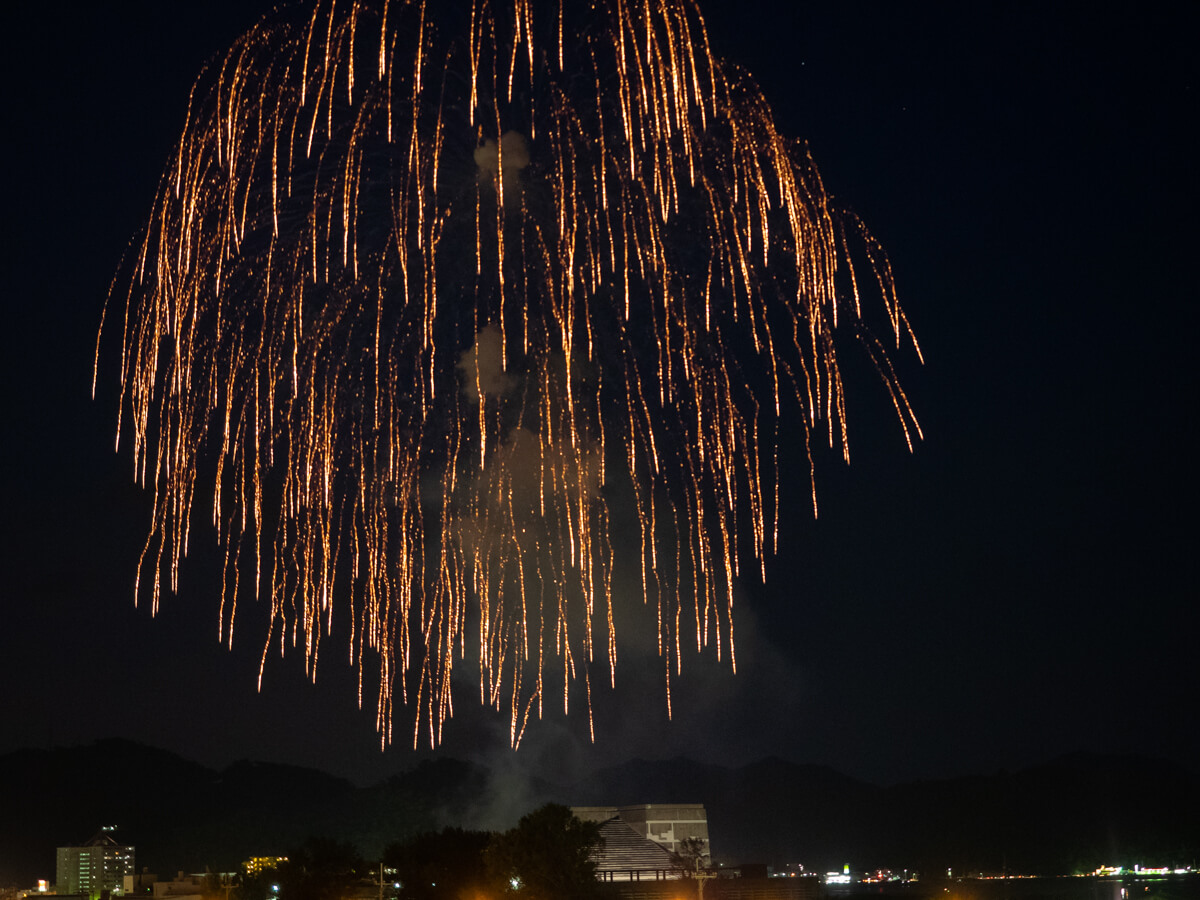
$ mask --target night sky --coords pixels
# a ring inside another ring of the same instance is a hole
[[[1195,765],[1200,756],[1195,550],[1197,377],[1195,4],[1099,7],[1077,16],[1070,5],[834,3],[757,4],[702,3],[716,48],[755,74],[784,133],[807,140],[828,189],[866,222],[887,249],[927,364],[900,356],[900,373],[927,436],[910,456],[881,387],[850,373],[851,466],[827,452],[816,459],[821,518],[812,520],[805,463],[784,470],[783,552],[768,564],[768,584],[743,583],[735,611],[739,671],[690,657],[675,687],[675,720],[667,722],[659,664],[646,630],[626,625],[616,693],[596,689],[597,743],[588,745],[585,717],[551,712],[515,755],[507,747],[508,718],[479,712],[467,684],[441,752],[518,771],[563,775],[636,756],[742,763],[767,755],[827,765],[877,784],[1021,768],[1073,750],[1139,753]],[[396,745],[381,754],[370,709],[359,712],[338,635],[328,644],[317,686],[306,683],[298,657],[270,662],[262,694],[255,692],[260,639],[248,635],[231,653],[218,645],[211,535],[199,526],[179,597],[168,597],[157,619],[133,605],[133,579],[152,503],[133,483],[130,449],[114,454],[118,349],[109,342],[97,401],[90,399],[94,342],[109,281],[146,214],[198,70],[257,18],[252,3],[90,5],[71,2],[24,7],[10,28],[5,131],[8,136],[4,386],[4,577],[0,645],[0,749],[74,745],[113,735],[136,739],[218,767],[243,757],[315,766],[366,784],[416,764],[403,712]]]

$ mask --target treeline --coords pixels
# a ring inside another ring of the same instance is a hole
[[[598,886],[591,854],[601,841],[598,823],[579,821],[566,806],[548,804],[524,816],[515,827],[503,832],[469,831],[457,827],[422,833],[387,846],[380,860],[365,860],[350,843],[325,837],[309,838],[276,867],[245,877],[229,891],[236,900],[342,900],[349,897],[378,897],[395,900],[471,900],[480,896],[495,897],[517,892],[529,900],[554,900],[593,897]]]

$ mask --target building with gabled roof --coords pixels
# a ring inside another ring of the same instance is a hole
[[[572,813],[582,821],[604,822],[614,817],[619,818],[641,836],[662,846],[672,852],[678,851],[682,842],[689,839],[698,839],[704,842],[705,857],[710,855],[709,833],[706,810],[702,803],[674,803],[670,804],[642,804],[606,807],[572,807]]]
[[[663,846],[642,836],[619,817],[614,816],[600,824],[601,844],[591,857],[596,865],[596,878],[603,881],[642,881],[675,879],[679,877],[679,872],[670,852]]]
[[[616,807],[572,807],[572,814],[581,820],[600,823],[602,845],[593,856],[597,869],[597,878],[604,881],[627,882],[675,880],[682,876],[680,864],[674,855],[685,840],[698,839],[703,842],[704,856],[708,857],[708,829],[706,812],[702,804],[641,804]]]

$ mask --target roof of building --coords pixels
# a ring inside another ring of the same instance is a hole
[[[114,838],[108,829],[103,829],[86,842],[79,846],[88,847],[97,847],[101,846],[112,847],[119,847],[123,846]]]
[[[593,856],[597,866],[597,872],[658,871],[675,869],[671,853],[661,845],[644,837],[619,818],[615,816],[601,823],[600,834],[603,842],[600,848]]]

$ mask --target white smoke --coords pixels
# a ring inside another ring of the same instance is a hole
[[[503,187],[506,192],[519,186],[519,173],[530,164],[530,158],[528,149],[524,136],[514,131],[509,131],[502,135],[498,146],[496,141],[488,139],[474,150],[474,159],[482,177],[486,176],[494,184],[499,172],[503,180]]]

